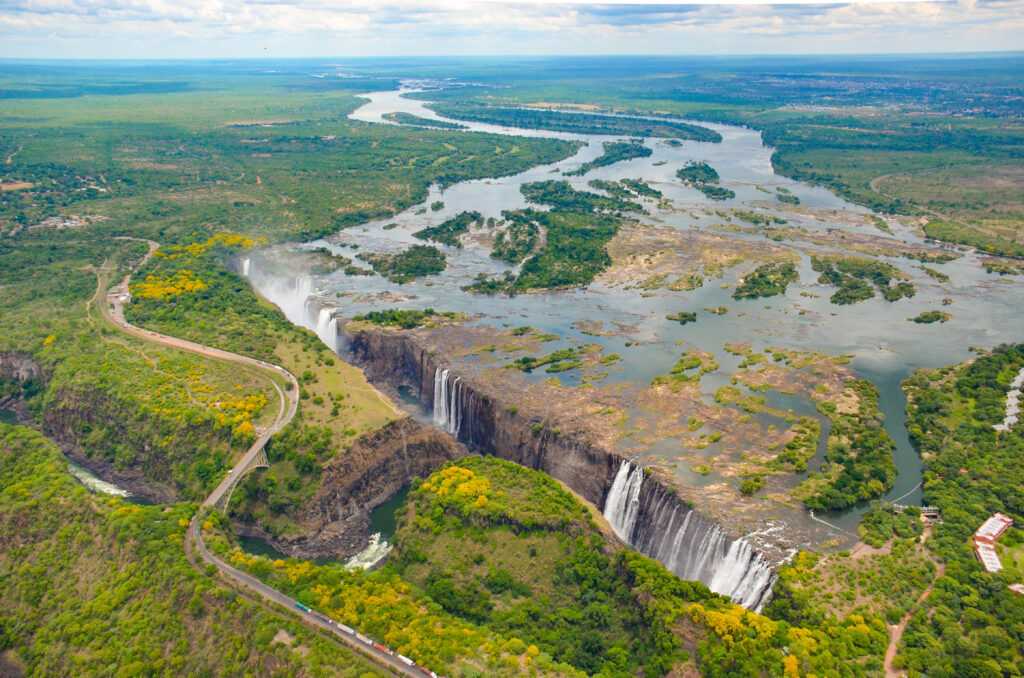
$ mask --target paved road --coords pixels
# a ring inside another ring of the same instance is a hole
[[[117,290],[99,304],[104,317],[124,332],[145,341],[213,358],[251,366],[286,378],[293,387],[285,394],[274,379],[270,380],[280,395],[280,409],[276,420],[256,441],[201,505],[211,508],[218,502],[231,485],[231,481],[246,470],[253,459],[261,452],[271,437],[290,422],[297,410],[299,387],[296,378],[284,368],[245,356],[140,328],[125,321],[123,304],[129,297],[130,273],[119,284]],[[200,512],[197,512],[189,526],[184,542],[185,552],[190,563],[199,570],[192,542],[203,561],[213,565],[228,578],[252,590],[265,600],[280,604],[293,611],[307,624],[329,631],[335,639],[363,654],[378,664],[401,675],[422,677],[425,673],[409,667],[391,655],[359,641],[315,614],[297,609],[294,600],[222,561],[209,552],[203,541],[199,523]],[[105,274],[99,273],[97,299],[101,299],[107,284]],[[150,249],[138,266],[145,264],[160,244],[147,240]],[[128,240],[139,240],[134,238],[122,238]]]

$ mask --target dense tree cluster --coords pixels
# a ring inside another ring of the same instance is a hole
[[[653,154],[653,150],[647,147],[640,141],[618,141],[614,142],[604,142],[602,155],[582,165],[576,170],[564,173],[568,176],[581,176],[592,170],[622,161],[645,157],[649,157]]]
[[[831,257],[812,257],[812,269],[820,273],[819,283],[833,285],[839,288],[829,299],[833,304],[847,305],[873,298],[877,287],[887,301],[893,302],[905,297],[910,298],[916,294],[916,289],[913,284],[903,279],[905,275],[897,267],[882,261],[851,257],[835,256]]]
[[[429,240],[455,247],[461,247],[460,236],[469,232],[470,227],[475,224],[477,228],[482,228],[485,222],[482,215],[478,212],[471,212],[465,211],[456,216],[449,219],[436,226],[424,228],[413,233],[414,237],[423,240]]]
[[[975,556],[971,537],[984,520],[997,510],[1010,516],[1018,527],[1024,519],[1024,468],[1019,461],[1024,453],[1024,429],[1019,425],[999,434],[991,426],[1002,419],[1004,398],[1010,382],[1024,363],[1024,345],[1002,346],[968,364],[918,372],[903,384],[908,396],[908,425],[913,443],[925,461],[925,503],[939,507],[942,518],[930,543],[935,554],[946,563],[946,575],[939,579],[924,608],[915,613],[908,626],[901,651],[907,668],[915,674],[947,678],[966,676],[1000,677],[1020,674],[1024,669],[1024,607],[1007,584],[1024,580],[1024,571],[1009,558],[1003,558],[1008,567],[1000,574],[987,574]],[[999,549],[1016,549],[1024,539],[1024,533],[1016,526],[999,541]]]
[[[603,115],[594,115],[546,110],[464,104],[435,103],[428,106],[444,117],[508,126],[581,134],[676,138],[718,143],[722,140],[721,135],[705,127],[678,122]]]
[[[800,279],[794,262],[775,262],[761,265],[742,279],[732,295],[736,299],[768,297],[785,293],[788,284]]]
[[[857,405],[855,411],[841,410],[832,401],[819,402],[818,409],[832,420],[832,429],[826,458],[831,466],[829,481],[814,495],[804,501],[811,509],[834,510],[847,508],[861,501],[879,497],[893,486],[897,470],[892,455],[895,444],[882,425],[884,417],[878,409],[878,389],[869,381],[862,379],[846,383],[846,392],[855,397]]]

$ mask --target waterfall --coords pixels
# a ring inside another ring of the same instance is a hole
[[[732,542],[724,559],[718,566],[709,587],[714,591],[728,595],[738,604],[758,611],[765,601],[774,581],[774,574],[761,555],[755,552],[748,542],[742,539],[737,539]]]
[[[337,318],[333,314],[339,309],[322,307],[317,311],[317,318],[315,328],[315,332],[320,339],[333,351],[338,352]]]
[[[334,309],[323,307],[319,309],[317,318],[316,331],[317,335],[323,339],[328,330]]]
[[[250,264],[250,259],[247,257],[242,260],[242,274],[245,278],[249,276]]]
[[[615,532],[619,537],[628,543],[632,543],[631,539],[639,510],[639,493],[644,479],[643,470],[639,467],[633,468],[627,460],[623,460],[609,493],[605,505],[604,514]]]
[[[251,275],[250,279],[254,287],[267,299],[278,306],[292,323],[308,328],[311,324],[307,312],[307,303],[312,291],[312,280],[310,276],[301,276],[293,278],[285,278],[265,275],[260,269],[259,265],[254,266],[250,265],[248,270]]]
[[[439,428],[449,433],[457,439],[462,426],[464,392],[461,375],[451,379],[451,370],[439,367],[435,371],[434,385],[433,418],[434,424]]]
[[[729,596],[735,603],[752,610],[759,611],[768,598],[775,575],[769,562],[743,538],[732,539],[718,523],[702,515],[668,493],[652,491],[641,497],[645,476],[642,468],[623,460],[608,494],[603,513],[618,536],[642,553],[653,558],[684,580],[700,581],[717,593]]]

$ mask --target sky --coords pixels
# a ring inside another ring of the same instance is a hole
[[[815,3],[801,0],[778,4],[749,0],[741,3],[667,4],[636,3],[598,4],[575,0],[490,2],[475,0],[0,0],[0,58],[289,58],[293,57],[574,54],[799,54],[1024,51],[1024,0],[977,0]]]

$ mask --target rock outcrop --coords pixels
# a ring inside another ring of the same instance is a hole
[[[306,558],[329,557],[350,557],[367,545],[370,513],[393,496],[416,477],[425,477],[447,462],[467,453],[465,446],[459,445],[449,436],[419,423],[411,417],[405,417],[364,436],[345,453],[337,455],[325,465],[319,488],[313,498],[304,508],[302,534],[294,537],[273,538],[261,533],[276,549],[293,556]]]
[[[0,351],[0,378],[9,380],[24,381],[28,379],[42,377],[42,370],[29,353],[18,351]]]

